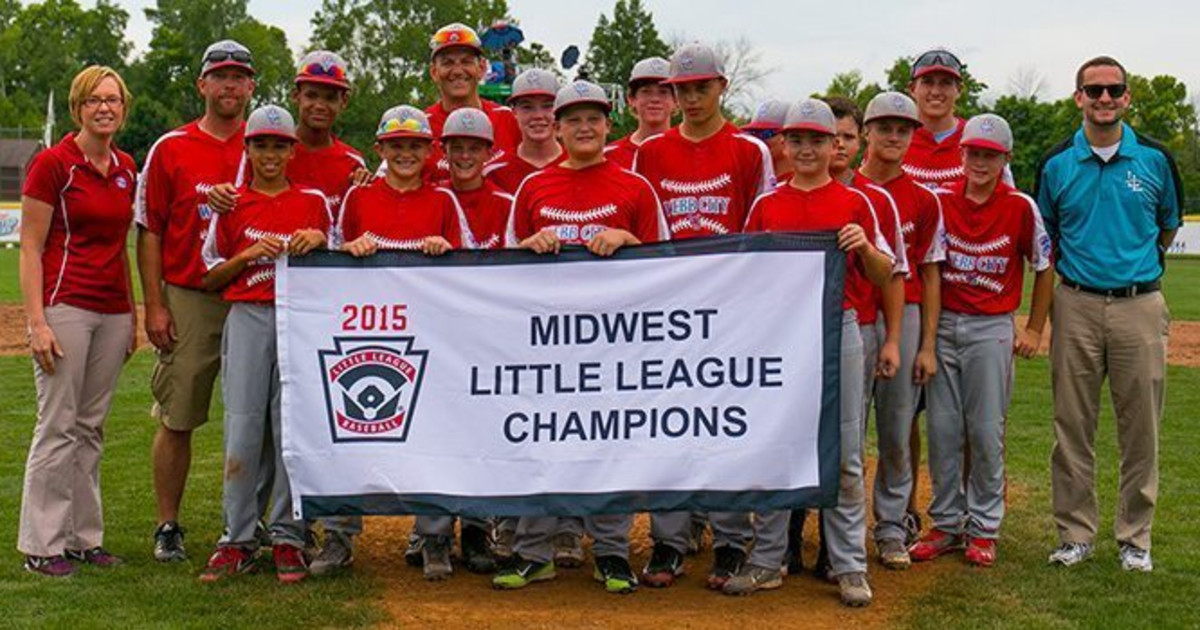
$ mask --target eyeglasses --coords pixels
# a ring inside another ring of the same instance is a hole
[[[308,65],[303,68],[301,74],[307,76],[322,76],[342,80],[346,80],[346,74],[344,68],[335,64],[327,67],[315,62]]]
[[[1127,91],[1127,85],[1122,83],[1117,84],[1099,85],[1083,85],[1079,89],[1084,92],[1089,99],[1096,100],[1102,97],[1103,93],[1107,91],[1110,97],[1114,99],[1120,99]]]
[[[218,63],[230,60],[240,63],[249,64],[252,62],[252,56],[248,51],[238,50],[229,51],[223,50],[215,50],[208,53],[204,59],[204,63]]]
[[[744,131],[754,137],[764,142],[774,137],[779,134],[779,130],[773,129],[748,129]]]
[[[926,67],[939,66],[949,68],[957,72],[961,73],[962,67],[961,61],[953,54],[947,51],[939,50],[926,52],[922,55],[914,62],[913,67],[914,72]]]
[[[84,99],[84,106],[91,108],[98,108],[102,105],[106,105],[112,110],[124,105],[125,101],[123,97],[117,96],[102,97],[92,96]]]

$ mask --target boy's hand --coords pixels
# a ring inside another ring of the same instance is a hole
[[[375,179],[374,174],[365,168],[360,167],[353,172],[350,177],[351,186],[359,186],[366,185]]]
[[[561,241],[555,231],[551,229],[545,229],[519,242],[519,247],[529,249],[539,254],[544,254],[551,253],[558,254],[561,249]]]
[[[1014,341],[1014,354],[1022,358],[1027,359],[1033,358],[1036,354],[1040,345],[1042,334],[1040,331],[1035,331],[1028,328],[1024,328],[1017,331],[1016,337]]]
[[[606,257],[613,255],[616,251],[625,245],[630,244],[637,243],[637,239],[632,234],[625,230],[617,229],[607,229],[594,236],[587,244],[587,249],[594,254],[599,256]]]
[[[224,183],[213,186],[207,193],[207,201],[210,208],[218,214],[223,214],[233,210],[239,197],[236,187],[230,183]]]
[[[368,235],[365,234],[350,242],[343,244],[342,250],[347,252],[356,257],[364,257],[372,255],[376,252],[378,248],[376,242]]]
[[[253,245],[243,251],[242,255],[246,261],[252,261],[262,259],[276,259],[284,249],[284,245],[280,240],[273,237],[266,237],[259,240]]]
[[[324,234],[320,230],[312,229],[302,229],[293,233],[288,245],[288,251],[290,255],[302,256],[325,244],[326,238]]]
[[[899,344],[894,342],[885,342],[880,349],[875,372],[878,377],[886,379],[890,379],[894,377],[897,371],[900,363],[900,353]]]
[[[838,233],[838,247],[844,251],[855,251],[860,249],[869,245],[865,232],[860,225],[851,223],[843,227]]]
[[[914,365],[914,371],[913,378],[915,384],[922,385],[927,384],[932,377],[936,374],[937,366],[935,351],[932,349],[922,349],[917,353]]]
[[[444,238],[440,236],[430,236],[425,238],[420,249],[425,255],[432,256],[439,256],[443,255],[448,251],[453,249],[452,245]]]

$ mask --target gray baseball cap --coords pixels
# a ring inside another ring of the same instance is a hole
[[[909,96],[898,92],[890,91],[878,94],[868,103],[864,117],[864,124],[875,120],[888,118],[905,120],[913,123],[918,126],[922,125],[915,102]]]
[[[309,53],[302,57],[298,64],[294,83],[313,83],[322,84],[344,89],[350,89],[350,79],[345,60],[334,52],[321,50]]]
[[[770,99],[759,104],[749,124],[742,127],[743,130],[772,130],[777,131],[781,129],[785,122],[790,105],[785,101],[774,99]]]
[[[268,104],[254,110],[247,119],[245,135],[246,140],[258,137],[277,137],[297,141],[293,116],[284,108],[273,104]]]
[[[698,42],[693,42],[680,47],[671,57],[669,68],[669,75],[665,83],[674,84],[718,78],[726,78],[723,62],[712,47]]]
[[[538,96],[555,98],[561,86],[557,76],[552,72],[538,68],[533,68],[523,72],[516,77],[512,85],[512,93],[506,100],[510,104],[521,97]]]
[[[787,112],[782,131],[786,133],[790,131],[812,131],[828,135],[836,135],[836,119],[829,105],[822,100],[814,99],[806,99],[790,106]]]
[[[433,135],[427,116],[418,108],[408,105],[401,105],[389,109],[382,116],[376,135],[377,140],[406,137],[412,137],[433,140]]]
[[[202,65],[200,75],[202,77],[215,70],[226,67],[236,67],[244,70],[251,75],[255,74],[252,57],[250,50],[239,42],[232,40],[222,40],[209,45],[202,58]]]
[[[664,58],[658,57],[651,57],[638,61],[632,68],[628,83],[631,88],[634,84],[648,83],[660,83],[668,79],[670,75],[670,62]]]
[[[475,138],[484,140],[490,143],[494,143],[494,131],[490,120],[484,112],[478,109],[469,107],[464,107],[455,110],[449,114],[443,126],[441,138],[444,142],[447,138]]]
[[[565,109],[572,106],[587,103],[600,105],[606,113],[611,112],[611,104],[603,88],[593,83],[579,80],[574,82],[559,90],[555,98],[554,111],[556,117]]]
[[[1009,124],[1003,117],[989,113],[984,113],[971,118],[965,125],[960,146],[978,147],[1008,153],[1012,152],[1014,141],[1012,132]]]

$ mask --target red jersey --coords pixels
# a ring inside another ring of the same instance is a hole
[[[903,236],[895,203],[886,189],[875,184],[855,171],[849,186],[863,193],[871,203],[880,235],[887,243],[894,258],[894,273],[905,274],[909,271]],[[882,291],[872,284],[870,294],[862,304],[856,304],[859,323],[863,325],[874,324],[878,319],[878,314],[882,306]]]
[[[749,209],[757,197],[775,188],[773,166],[767,147],[759,140],[742,132],[734,125],[727,123],[719,132],[701,142],[693,142],[683,137],[678,126],[645,140],[635,156],[635,170],[651,182],[663,205],[663,210],[673,238],[679,239],[741,232]]]
[[[489,163],[497,162],[508,158],[515,154],[516,148],[521,141],[521,133],[515,117],[511,109],[488,100],[481,98],[481,110],[488,116],[493,128],[494,139],[492,155],[489,159]],[[450,112],[439,101],[425,110],[435,141],[426,164],[426,177],[428,181],[438,181],[449,178],[449,164],[440,140],[445,122]]]
[[[385,178],[379,178],[364,186],[352,187],[346,195],[340,215],[340,231],[346,243],[369,233],[381,250],[419,250],[425,238],[432,236],[442,236],[455,248],[473,248],[473,242],[454,195],[447,190],[426,184],[414,190],[402,191],[393,188]]]
[[[330,225],[326,198],[319,190],[292,187],[272,197],[245,187],[239,191],[239,198],[233,210],[213,217],[204,243],[203,256],[207,269],[211,270],[266,237],[271,237],[287,243],[295,232],[302,229],[314,229],[328,234]],[[270,303],[275,299],[275,261],[271,259],[258,259],[248,264],[236,278],[222,290],[223,299],[232,302]]]
[[[612,161],[622,167],[628,169],[632,169],[635,156],[641,144],[633,142],[633,133],[609,144],[605,147],[604,152],[606,159]]]
[[[53,206],[42,255],[43,306],[62,304],[104,314],[128,313],[131,309],[125,253],[127,236],[133,215],[134,196],[137,184],[135,163],[132,156],[113,148],[107,174],[102,174],[88,161],[75,141],[75,134],[71,133],[56,145],[37,154],[30,165],[21,194]]]
[[[316,189],[323,193],[329,202],[330,208],[336,212],[340,207],[342,198],[351,185],[351,178],[354,172],[367,166],[362,156],[356,149],[335,138],[331,146],[315,149],[311,149],[299,142],[295,143],[295,155],[287,165],[287,175],[292,185],[297,187]]]
[[[538,167],[522,158],[515,151],[504,159],[489,163],[484,170],[485,177],[494,184],[500,190],[509,194],[515,194],[526,177],[534,173],[549,167],[560,164],[568,158],[565,150],[561,150],[559,156],[544,167]]]
[[[566,168],[561,165],[550,167],[526,179],[517,194],[510,219],[507,239],[509,247],[516,247],[524,239],[544,229],[553,229],[564,244],[584,244],[606,229],[625,229],[645,244],[668,240],[669,236],[657,197],[651,185],[642,177],[611,162],[606,161],[580,170]]]
[[[811,232],[828,231],[835,232],[852,223],[862,227],[868,239],[884,254],[892,255],[886,241],[880,237],[872,206],[866,195],[835,180],[807,192],[789,185],[779,187],[759,198],[752,207],[745,226],[745,232]],[[859,257],[853,252],[847,252],[848,272],[845,281],[844,309],[865,307],[871,300],[870,282]]]
[[[905,173],[919,184],[932,188],[963,180],[965,176],[960,147],[965,121],[959,117],[954,130],[939,143],[932,132],[922,126],[914,131],[912,141],[903,161],[902,168]]]
[[[475,244],[478,249],[503,249],[508,221],[514,197],[499,190],[490,182],[484,181],[483,185],[475,190],[465,191],[457,190],[447,187],[454,196],[465,217]]]
[[[905,301],[910,304],[921,303],[922,285],[918,269],[921,265],[938,263],[945,260],[943,219],[941,205],[937,194],[902,173],[890,181],[879,184],[891,195],[898,213],[908,267],[908,272],[905,279]]]
[[[946,264],[942,266],[942,305],[946,310],[971,315],[999,315],[1011,313],[1019,307],[1022,295],[1025,260],[1029,260],[1035,271],[1047,270],[1051,264],[1051,241],[1044,228],[1042,217],[1034,200],[1000,181],[990,199],[979,205],[965,197],[965,183],[959,182],[939,191],[945,211]]]
[[[232,182],[240,186],[245,167],[244,128],[224,142],[201,130],[197,121],[165,134],[151,147],[140,179],[135,209],[137,223],[162,239],[162,263],[164,279],[169,284],[197,290],[202,288],[201,280],[206,271],[201,252],[212,211],[207,204],[207,192],[215,185]]]

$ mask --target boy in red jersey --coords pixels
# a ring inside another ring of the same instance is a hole
[[[554,106],[557,133],[568,153],[568,160],[527,177],[514,201],[508,243],[543,254],[558,253],[563,245],[583,245],[597,256],[610,256],[622,247],[667,240],[668,236],[654,189],[643,178],[605,159],[604,143],[611,126],[608,116],[611,107],[602,87],[581,80],[559,90]],[[556,577],[552,539],[558,525],[559,517],[521,517],[518,525],[512,561],[493,578],[494,588],[515,589]],[[629,563],[629,532],[632,515],[593,515],[582,519],[593,540],[594,576],[611,593],[628,593],[635,589],[638,583]]]
[[[204,116],[164,135],[149,150],[138,185],[134,211],[138,229],[137,259],[145,301],[145,330],[159,356],[150,381],[155,404],[151,413],[160,423],[153,442],[152,459],[158,521],[155,537],[154,557],[161,562],[185,560],[183,531],[177,521],[191,460],[191,433],[207,421],[213,385],[220,368],[221,332],[229,305],[218,296],[201,290],[205,269],[200,250],[211,215],[209,192],[220,183],[239,181],[244,170],[245,149],[244,138],[245,109],[255,89],[254,72],[250,51],[236,41],[226,40],[211,44],[204,54],[197,88],[205,100]]]
[[[259,514],[256,488],[266,439],[274,442],[268,451],[274,459],[269,527],[277,576],[281,582],[299,582],[308,575],[303,554],[304,523],[293,516],[290,489],[282,459],[281,436],[281,389],[276,348],[274,299],[275,258],[282,254],[303,255],[325,244],[330,223],[326,199],[318,190],[292,188],[285,174],[288,160],[294,155],[295,129],[290,113],[270,104],[253,112],[247,123],[246,140],[252,175],[249,185],[241,190],[235,210],[211,221],[203,252],[208,272],[202,277],[205,290],[219,291],[232,305],[226,320],[222,344],[222,380],[224,403],[225,463],[223,506],[226,530],[200,578],[205,583],[253,571],[258,542],[254,533]]]
[[[919,530],[913,493],[920,457],[920,441],[914,438],[921,389],[936,370],[935,344],[940,301],[939,263],[944,259],[941,207],[936,195],[903,172],[901,165],[915,130],[921,124],[916,105],[908,96],[895,92],[884,92],[869,102],[865,118],[868,146],[866,159],[858,174],[888,190],[896,204],[910,269],[905,282],[905,303],[900,324],[901,361],[896,377],[876,383],[875,397],[879,460],[875,483],[873,508],[876,518],[874,537],[881,562],[888,568],[903,569],[910,563],[907,547]]]
[[[450,180],[444,184],[454,195],[467,221],[474,242],[479,249],[503,249],[513,197],[499,189],[484,177],[483,172],[491,151],[494,131],[489,120],[482,111],[472,108],[460,108],[448,117],[443,130],[442,143],[445,148],[450,169]]]
[[[914,561],[928,560],[962,548],[965,529],[967,563],[990,567],[996,560],[996,543],[1005,507],[1004,436],[1006,412],[1011,396],[1013,354],[1030,359],[1039,347],[1052,296],[1051,244],[1035,201],[1001,181],[1013,147],[1012,132],[1003,117],[985,113],[966,122],[961,143],[967,179],[938,192],[944,203],[947,258],[942,270],[942,309],[939,322],[937,352],[939,369],[929,386],[928,441],[933,497],[929,512],[935,527],[910,550]],[[1036,274],[1029,320],[1024,328],[1015,331],[1014,314],[1021,302],[1025,260],[1031,263]],[[971,459],[965,487],[963,469],[966,455]]]
[[[750,206],[757,197],[775,187],[771,158],[765,144],[724,120],[719,104],[728,84],[723,64],[711,47],[696,42],[681,47],[672,56],[666,83],[672,86],[684,119],[679,126],[645,140],[635,156],[634,170],[650,181],[658,194],[673,240],[741,232]],[[652,587],[668,587],[684,572],[683,557],[694,544],[692,516],[687,512],[652,513],[651,534],[656,544],[642,575],[643,582]],[[714,563],[707,580],[708,587],[717,589],[740,568],[752,536],[748,514],[715,512],[708,515],[713,529]]]
[[[638,128],[628,135],[609,144],[605,149],[606,158],[625,168],[631,168],[637,150],[647,138],[669,130],[672,116],[677,109],[673,89],[663,82],[669,77],[669,61],[659,57],[651,57],[637,62],[632,69],[627,86],[627,102],[629,109],[638,121]]]
[[[885,240],[879,236],[872,206],[865,195],[833,179],[828,171],[835,151],[836,121],[829,105],[813,98],[791,106],[783,127],[787,151],[794,169],[790,183],[760,197],[752,207],[745,231],[837,232],[838,247],[847,253],[846,293],[841,343],[840,396],[841,472],[837,506],[822,511],[833,576],[838,580],[842,602],[849,606],[866,606],[873,596],[866,578],[866,511],[862,459],[862,389],[863,353],[853,295],[863,294],[862,286],[870,284],[881,287],[889,282],[893,274],[894,259]],[[781,586],[786,547],[789,510],[758,512],[755,522],[756,543],[747,564],[722,587],[726,594],[745,594]]]
[[[914,132],[910,148],[904,158],[902,167],[905,173],[919,183],[933,188],[963,179],[964,173],[959,145],[965,121],[955,115],[955,106],[962,89],[962,63],[954,54],[942,49],[933,49],[919,55],[912,65],[909,92],[918,107],[920,127]]]
[[[515,194],[522,181],[531,174],[563,161],[567,155],[555,137],[554,122],[554,99],[560,87],[557,76],[548,71],[535,68],[521,73],[514,81],[508,101],[514,112],[520,131],[520,143],[515,150],[492,161],[485,170],[486,176],[503,192]]]
[[[452,193],[426,183],[424,173],[433,139],[428,119],[419,109],[402,104],[384,113],[377,131],[376,151],[386,166],[384,175],[369,184],[352,188],[346,195],[340,215],[341,229],[345,242],[341,248],[357,257],[368,256],[379,250],[419,250],[428,255],[441,255],[453,248],[473,247],[469,229]]]

